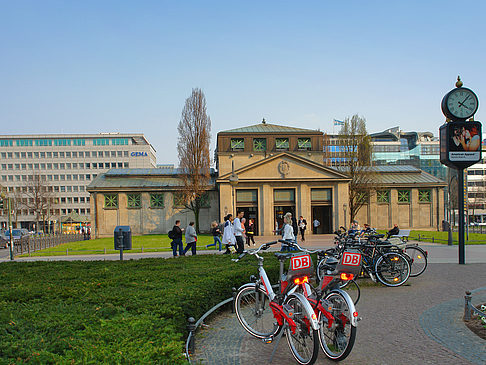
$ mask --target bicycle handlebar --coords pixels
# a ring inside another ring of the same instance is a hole
[[[245,250],[241,253],[237,259],[232,259],[233,262],[237,262],[242,259],[242,258],[248,254],[255,255],[259,258],[258,253],[260,250],[266,250],[272,245],[277,244],[280,240],[276,241],[273,241],[262,244],[258,249],[246,250]]]

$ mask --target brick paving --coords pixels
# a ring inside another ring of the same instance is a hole
[[[360,315],[363,319],[359,322],[356,342],[352,352],[341,364],[486,364],[486,345],[461,323],[464,307],[464,291],[486,286],[486,264],[431,264],[423,275],[417,278],[411,278],[405,286],[394,288],[381,286],[363,287],[360,301],[357,307]],[[269,362],[275,344],[264,344],[246,333],[237,322],[236,316],[229,313],[224,313],[213,318],[207,329],[201,329],[196,337],[196,360],[202,363],[213,364],[265,364]],[[282,338],[272,363],[277,364],[295,364],[285,338]],[[321,351],[316,364],[332,364]]]

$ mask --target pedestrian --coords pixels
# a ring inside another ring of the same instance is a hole
[[[316,217],[315,220],[313,222],[313,234],[317,234],[317,229],[320,225],[320,223],[318,219]]]
[[[350,228],[348,232],[350,234],[354,234],[360,231],[360,227],[357,220],[353,220],[353,221]]]
[[[183,257],[183,250],[182,235],[183,229],[180,228],[180,220],[176,220],[171,234],[172,240],[171,245],[173,252],[173,256],[176,257],[177,255],[177,248],[179,251],[179,255]]]
[[[228,214],[224,219],[225,221],[224,225],[222,243],[226,245],[226,250],[223,254],[230,254],[231,252],[231,248],[235,246],[235,237],[233,229],[233,218],[232,214]]]
[[[370,233],[372,231],[370,225],[366,223],[362,226],[364,226],[360,233],[360,237],[364,237],[364,235]]]
[[[295,244],[297,244],[298,228],[298,224],[296,218],[290,213],[291,220],[291,224],[293,229],[293,233],[295,238]]]
[[[304,216],[300,216],[298,224],[300,233],[302,238],[303,243],[305,240],[305,232],[307,224],[306,220],[302,217]]]
[[[386,238],[388,239],[390,237],[394,235],[398,235],[399,233],[399,229],[398,224],[395,223],[393,228],[388,231],[387,234]]]
[[[250,240],[253,244],[253,246],[255,246],[254,233],[255,233],[254,230],[255,228],[254,221],[251,217],[249,220],[248,228],[246,233],[247,239],[247,245],[250,246]]]
[[[234,233],[236,241],[236,247],[237,251],[239,254],[243,253],[244,249],[244,241],[243,239],[244,229],[242,229],[241,220],[243,218],[244,212],[242,211],[237,211],[237,215],[233,221],[233,225]]]
[[[190,222],[188,227],[186,228],[185,237],[186,242],[186,246],[183,252],[184,256],[190,247],[192,255],[196,255],[196,251],[197,235],[194,226],[194,222]]]
[[[286,213],[283,220],[284,224],[283,231],[283,235],[282,239],[290,243],[294,243],[295,241],[294,231],[292,225],[292,214],[290,213]],[[282,243],[281,251],[289,251],[291,250],[289,245]]]
[[[215,246],[216,249],[218,242],[219,244],[219,251],[223,250],[222,249],[222,243],[220,238],[221,232],[219,226],[219,224],[215,221],[214,220],[211,224],[211,233],[213,237],[213,243],[206,246],[207,248],[211,246]]]
[[[242,218],[241,219],[241,227],[243,231],[243,241],[245,242],[247,237],[246,234],[246,218],[244,217]]]

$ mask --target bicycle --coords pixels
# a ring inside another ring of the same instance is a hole
[[[359,274],[361,270],[361,254],[356,251],[347,250],[342,253],[340,260],[331,255],[327,255],[325,259],[321,261],[321,266],[323,270],[323,275],[316,288],[312,288],[307,281],[302,288],[304,293],[313,306],[320,322],[319,335],[320,344],[322,349],[328,358],[334,361],[340,361],[346,358],[352,350],[356,338],[358,315],[353,302],[349,294],[341,289],[342,282],[351,282],[355,275]],[[316,253],[321,256],[327,251],[317,250],[311,250],[304,248],[294,242],[292,246],[304,252],[311,254]]]
[[[285,333],[289,347],[294,358],[301,365],[313,364],[317,358],[319,349],[318,318],[307,298],[296,290],[297,286],[289,286],[287,281],[280,280],[279,291],[275,293],[263,266],[264,258],[258,254],[262,250],[266,250],[272,245],[282,240],[262,244],[258,249],[244,251],[237,259],[232,260],[236,262],[248,254],[256,256],[258,263],[258,279],[254,276],[252,282],[245,284],[239,288],[235,298],[235,309],[238,320],[245,330],[255,337],[261,339],[266,343],[270,343],[279,335]],[[312,263],[310,255],[295,256],[291,253],[275,253],[279,259],[282,273],[285,260],[290,258],[291,262],[287,277],[298,285],[303,285],[306,277],[312,269]]]
[[[428,252],[423,249],[416,243],[409,243],[406,241],[397,237],[392,237],[387,240],[391,243],[394,244],[402,250],[406,255],[409,259],[409,263],[411,267],[410,277],[416,277],[422,274],[426,270],[428,263]]]

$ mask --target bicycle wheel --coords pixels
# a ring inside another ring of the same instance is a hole
[[[281,328],[276,322],[269,304],[270,300],[265,291],[261,288],[256,289],[256,284],[251,284],[240,289],[235,298],[235,309],[237,317],[240,323],[247,332],[256,337],[261,339],[270,337],[275,335]]]
[[[312,328],[310,322],[310,316],[314,313],[307,313],[304,305],[298,297],[290,295],[284,303],[292,308],[293,316],[291,317],[296,324],[295,332],[292,332],[291,328],[287,326],[285,333],[289,347],[293,356],[298,363],[304,365],[314,364],[318,356],[319,348],[318,331]]]
[[[327,318],[320,311],[319,316],[320,327],[319,334],[320,346],[328,358],[334,361],[339,361],[345,359],[351,351],[355,342],[357,328],[351,324],[351,316],[353,315],[348,304],[342,295],[337,292],[330,292],[324,299],[324,307],[327,309],[331,308],[330,312],[334,319],[333,324],[329,327]]]
[[[341,290],[345,290],[352,299],[355,306],[359,302],[360,296],[360,288],[357,282],[353,279],[353,280],[342,281],[340,285]]]
[[[378,279],[382,283],[387,286],[395,287],[404,284],[408,279],[410,275],[410,266],[409,262],[405,256],[401,254],[394,252],[387,252],[378,258],[375,265],[375,272]]]
[[[410,277],[416,277],[422,274],[426,270],[427,266],[427,253],[421,248],[417,246],[410,246],[405,248],[405,252],[411,259],[410,263],[411,269]]]

